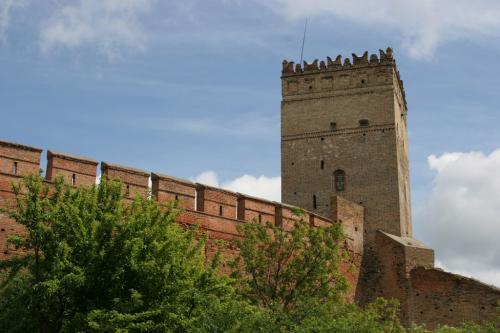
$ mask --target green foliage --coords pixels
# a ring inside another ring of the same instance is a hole
[[[292,230],[286,231],[269,223],[264,226],[258,223],[241,224],[240,229],[244,237],[239,243],[240,255],[232,264],[234,270],[233,277],[237,279],[239,293],[256,305],[267,310],[270,316],[265,332],[357,332],[361,333],[390,332],[403,332],[399,323],[396,303],[383,300],[379,300],[363,310],[343,302],[348,286],[346,279],[339,271],[339,267],[346,254],[340,246],[344,238],[341,226],[336,224],[326,228],[312,228],[299,218]]]
[[[240,255],[232,264],[234,270],[233,277],[237,279],[242,294],[258,306],[286,311],[291,311],[302,302],[311,299],[316,301],[333,300],[339,300],[348,287],[345,277],[340,273],[338,268],[345,255],[340,246],[343,235],[341,227],[337,224],[327,228],[311,228],[302,220],[298,220],[292,230],[287,231],[270,223],[263,225],[256,223],[248,223],[238,226],[244,237],[239,243]]]
[[[16,246],[24,248],[29,254],[0,263],[4,276],[0,292],[0,332],[71,332],[84,331],[113,332],[216,331],[223,331],[254,311],[252,307],[235,298],[233,290],[227,279],[219,276],[214,266],[205,264],[204,249],[205,238],[194,230],[184,231],[175,221],[180,211],[173,205],[164,210],[152,200],[136,198],[133,203],[124,204],[120,183],[105,183],[89,188],[69,189],[59,179],[52,190],[44,186],[41,177],[29,177],[15,188],[17,207],[9,215],[27,228],[27,234],[11,239]],[[227,314],[220,319],[220,313]]]

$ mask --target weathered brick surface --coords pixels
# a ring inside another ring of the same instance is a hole
[[[375,289],[371,291],[375,296],[390,298],[394,298],[399,300],[401,309],[401,318],[402,322],[408,325],[412,322],[410,296],[411,284],[409,276],[411,270],[416,267],[426,267],[430,268],[434,266],[434,252],[423,244],[409,237],[400,237],[380,231],[377,234],[377,248],[378,274],[376,275],[377,283],[369,285]]]
[[[12,191],[12,184],[20,181],[21,177],[33,174],[38,174],[40,169],[40,159],[41,149],[33,147],[4,141],[0,141],[0,207],[6,209],[14,207],[14,195]],[[0,213],[0,260],[9,256],[21,254],[21,251],[11,246],[8,246],[7,240],[10,234],[23,234],[25,231],[23,227],[12,220],[4,213]]]
[[[342,225],[345,236],[350,248],[352,248],[355,253],[363,253],[363,248],[364,240],[363,242],[364,228],[364,210],[363,206],[357,204],[349,201],[338,196],[333,196],[331,202],[333,220]]]
[[[38,174],[40,169],[40,157],[41,149],[33,147],[4,141],[0,141],[0,172],[13,175],[24,176],[31,174]]]
[[[197,211],[203,211],[210,214],[235,219],[236,215],[237,194],[232,192],[217,188],[201,184],[197,184]]]
[[[152,183],[152,193],[159,202],[165,202],[177,200],[180,208],[191,209],[191,210],[195,209],[196,184],[189,181],[155,173],[151,173]]]
[[[55,177],[62,176],[67,184],[75,186],[89,186],[95,184],[96,180],[96,169],[99,162],[87,158],[51,151],[47,151],[47,165],[46,180],[54,180]]]
[[[109,180],[121,180],[125,193],[127,193],[128,197],[132,199],[136,195],[140,195],[144,196],[147,195],[149,187],[149,178],[150,174],[144,171],[138,169],[102,162],[101,165],[102,178]]]
[[[10,235],[19,234],[23,235],[25,231],[24,227],[9,218],[6,213],[0,213],[0,259],[4,259],[10,256],[22,254],[22,251],[8,244],[7,240]],[[20,181],[20,176],[17,176],[8,174],[0,173],[0,207],[9,210],[15,207],[15,199],[14,194],[12,191],[12,184]]]
[[[237,217],[239,220],[252,221],[256,221],[260,223],[264,223],[269,222],[275,225],[276,221],[276,214],[277,204],[263,199],[253,197],[240,194],[238,197],[238,202],[237,206],[238,212]]]
[[[439,325],[454,325],[461,321],[466,320],[479,322],[483,320],[495,320],[499,315],[496,309],[500,300],[500,289],[493,287],[472,279],[433,268],[418,267],[410,271],[411,283],[411,291],[410,298],[411,302],[409,314],[412,321],[420,324],[424,324],[431,329]]]

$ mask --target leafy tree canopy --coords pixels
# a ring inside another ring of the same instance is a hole
[[[58,179],[52,188],[46,187],[40,177],[30,177],[14,188],[16,195],[16,207],[9,215],[26,228],[27,234],[11,238],[11,243],[27,251],[25,256],[12,258],[0,264],[9,276],[4,278],[0,293],[0,332],[23,332],[132,331],[151,332],[224,331],[242,316],[252,313],[252,307],[234,297],[234,293],[228,279],[218,276],[215,265],[206,265],[204,254],[205,239],[195,230],[184,230],[175,222],[180,210],[173,204],[163,210],[154,200],[138,198],[129,204],[124,201],[120,183],[104,182],[97,186],[74,189],[66,186]]]

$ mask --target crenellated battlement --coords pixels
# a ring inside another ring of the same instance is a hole
[[[126,200],[131,200],[136,196],[150,196],[162,205],[175,202],[182,211],[176,221],[183,226],[198,225],[207,235],[206,253],[209,258],[219,250],[218,240],[225,240],[229,245],[222,250],[226,258],[234,257],[238,251],[233,242],[242,237],[237,225],[253,221],[264,224],[269,223],[291,230],[299,217],[314,227],[330,225],[334,223],[341,223],[346,231],[346,239],[344,247],[349,252],[349,260],[342,265],[342,270],[353,286],[347,299],[354,300],[363,246],[362,234],[363,216],[359,214],[350,218],[335,221],[311,212],[305,211],[302,217],[295,216],[296,207],[277,202],[251,196],[154,172],[152,173],[138,169],[106,162],[100,162],[84,157],[47,150],[47,170],[44,181],[50,186],[57,177],[63,177],[69,186],[91,186],[103,179],[120,181],[123,187]],[[39,173],[42,149],[10,142],[0,141],[0,208],[13,207],[15,199],[11,184],[17,183],[25,176]],[[23,233],[23,227],[0,213],[0,259],[19,254],[21,250],[10,246],[7,241],[9,235]],[[224,272],[230,272],[224,263],[220,269]],[[358,205],[358,211],[364,209]],[[100,179],[97,171],[101,170]]]
[[[331,57],[327,57],[326,61],[316,59],[310,63],[304,60],[302,65],[293,61],[283,60],[282,66],[282,72],[283,76],[298,74],[311,73],[323,71],[324,72],[348,69],[355,67],[360,67],[382,65],[395,65],[395,61],[392,48],[388,47],[385,51],[380,49],[378,54],[371,54],[369,57],[369,52],[365,51],[361,57],[352,52],[352,61],[349,57],[342,60],[342,55],[338,55],[333,61]]]
[[[352,58],[347,58],[343,59],[342,55],[338,55],[335,59],[329,57],[325,60],[316,59],[311,62],[304,61],[300,64],[293,61],[283,60],[282,65],[283,96],[294,96],[314,93],[319,94],[323,94],[329,91],[357,88],[364,88],[377,85],[389,84],[394,81],[398,83],[402,101],[406,108],[406,100],[403,82],[397,69],[393,49],[389,47],[385,50],[379,50],[379,54],[370,54],[366,51],[360,56],[352,52]],[[342,72],[352,71],[353,70],[359,70],[363,72],[361,80],[348,80]],[[315,79],[309,76],[320,73],[321,78]],[[382,69],[388,67],[394,70],[384,72]],[[336,80],[333,75],[337,76]]]
[[[211,228],[225,228],[224,223],[216,219],[232,220],[238,223],[254,220],[261,223],[270,222],[288,229],[292,227],[293,221],[297,219],[293,212],[297,207],[292,206],[277,202],[251,196],[154,172],[149,172],[134,168],[106,162],[98,162],[92,159],[47,149],[47,164],[45,178],[45,182],[52,183],[56,177],[63,177],[67,184],[73,186],[90,186],[100,181],[97,171],[100,167],[101,173],[100,177],[109,180],[119,180],[122,184],[127,197],[131,199],[138,194],[145,196],[149,193],[160,203],[173,201],[177,201],[179,206],[187,212],[181,219],[186,220],[185,216],[196,216],[206,221],[208,215],[221,223],[210,224]],[[5,205],[4,201],[9,201],[13,196],[10,184],[18,182],[27,175],[39,173],[41,156],[43,149],[4,141],[0,142],[0,206]],[[314,226],[331,224],[336,222],[314,213],[305,211],[303,218]]]

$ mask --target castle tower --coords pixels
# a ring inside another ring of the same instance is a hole
[[[331,218],[331,196],[337,195],[362,205],[365,209],[365,250],[370,251],[374,245],[377,229],[394,235],[412,237],[409,180],[407,125],[406,121],[407,109],[402,82],[399,77],[392,49],[388,48],[385,52],[380,49],[380,56],[364,54],[361,58],[353,54],[353,60],[347,59],[343,62],[341,56],[321,62],[317,60],[310,64],[304,62],[303,66],[285,60],[283,64],[281,118],[282,202],[305,208]]]

